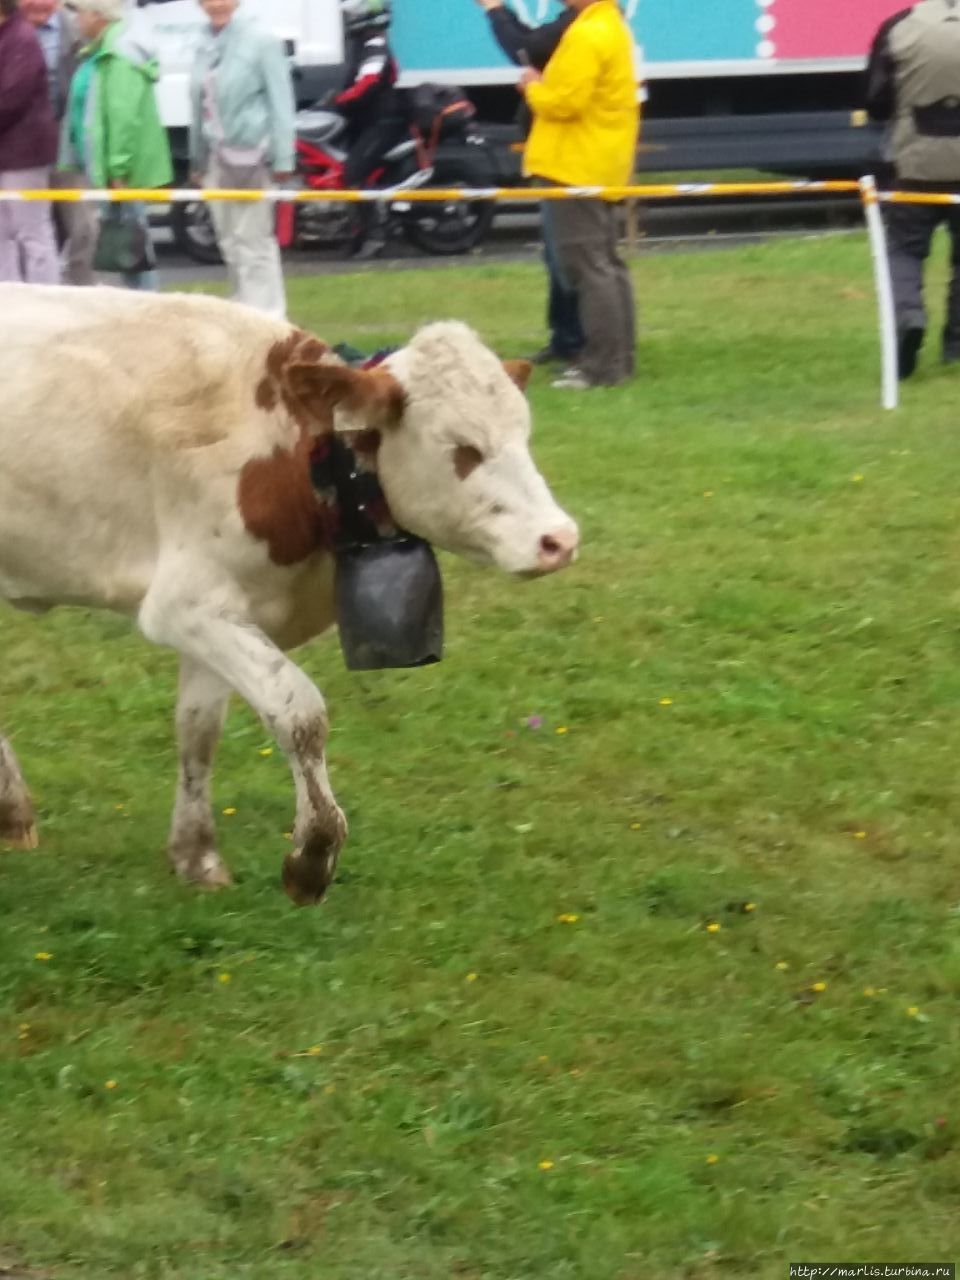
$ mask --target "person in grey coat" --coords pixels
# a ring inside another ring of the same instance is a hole
[[[289,179],[295,169],[295,105],[291,71],[280,41],[243,13],[237,13],[238,0],[200,0],[209,22],[197,50],[192,77],[191,167],[197,179],[212,188],[264,189]],[[285,317],[286,304],[280,252],[275,233],[275,207],[267,200],[245,202],[211,202],[210,208],[220,247],[228,267],[234,299],[281,319]]]
[[[960,0],[924,0],[897,13],[881,25],[873,43],[867,71],[867,108],[872,120],[892,126],[890,138],[897,186],[903,190],[960,193]],[[951,237],[952,276],[948,293],[946,322],[942,336],[942,357],[945,363],[960,362],[960,206],[888,205],[886,216],[898,334],[899,375],[903,380],[914,373],[927,326],[923,292],[923,269],[936,227],[945,221]]]

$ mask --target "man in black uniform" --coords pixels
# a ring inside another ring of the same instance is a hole
[[[544,204],[542,214],[545,259],[549,277],[548,324],[550,339],[547,345],[533,357],[534,362],[542,364],[557,361],[567,366],[574,365],[585,344],[585,338],[581,324],[578,297],[561,270],[552,232],[550,204]],[[540,71],[544,69],[556,50],[567,29],[578,15],[576,10],[567,8],[555,19],[538,27],[530,27],[500,0],[477,0],[488,16],[494,36],[506,56],[518,65],[531,66]]]
[[[332,104],[348,121],[348,154],[345,166],[345,181],[349,187],[362,187],[378,167],[385,154],[406,136],[409,126],[396,87],[400,71],[388,43],[387,32],[391,19],[391,0],[341,0],[340,6],[346,32],[348,61],[346,87],[332,99]],[[375,221],[369,236],[354,245],[354,255],[363,258],[375,257],[385,247],[387,214],[383,206],[374,205]]]
[[[881,26],[874,41],[867,71],[867,109],[873,121],[892,124],[891,142],[897,184],[901,189],[960,193],[960,0],[924,0],[896,14]],[[951,237],[952,276],[947,301],[947,315],[942,337],[942,355],[945,362],[960,361],[960,206],[893,205],[886,207],[891,269],[897,321],[899,373],[902,380],[913,374],[927,328],[923,294],[923,267],[935,229],[946,221]]]

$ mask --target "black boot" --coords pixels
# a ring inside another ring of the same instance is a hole
[[[925,335],[925,327],[913,321],[898,330],[898,377],[902,381],[911,377],[915,371],[919,354]]]
[[[954,331],[945,326],[942,336],[942,363],[951,364],[960,362],[960,336]]]
[[[374,233],[354,246],[351,252],[351,259],[356,262],[366,262],[371,261],[382,255],[386,247],[386,242],[385,238]]]

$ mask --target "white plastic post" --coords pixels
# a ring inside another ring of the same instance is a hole
[[[886,410],[895,410],[899,404],[899,390],[896,321],[887,243],[875,178],[871,175],[862,178],[859,185],[870,240],[877,296],[882,359],[882,407]]]

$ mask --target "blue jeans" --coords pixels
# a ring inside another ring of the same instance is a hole
[[[554,216],[555,210],[552,202],[544,202],[541,209],[544,258],[549,278],[548,325],[551,337],[550,345],[553,352],[564,359],[574,359],[587,343],[582,327],[578,295],[567,279],[561,266],[557,246]]]

